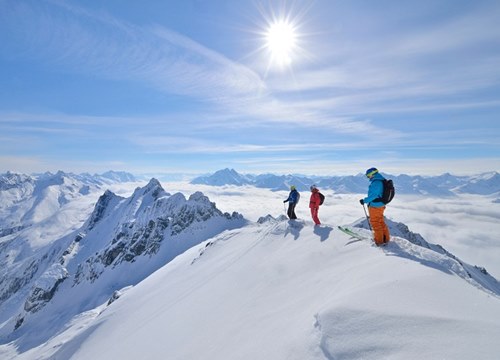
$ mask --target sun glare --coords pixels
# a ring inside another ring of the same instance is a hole
[[[259,54],[258,61],[264,60],[267,56],[267,65],[264,70],[264,76],[268,76],[272,72],[290,71],[293,75],[294,68],[299,66],[309,56],[304,46],[307,43],[308,33],[303,33],[308,29],[304,21],[312,2],[298,7],[296,3],[283,1],[280,7],[273,7],[274,2],[266,1],[267,6],[262,2],[257,4],[257,8],[262,18],[255,33],[259,34],[259,47],[254,51]]]
[[[269,28],[266,35],[266,46],[271,54],[272,62],[282,66],[289,65],[292,61],[293,52],[296,46],[296,33],[292,24],[282,20],[270,24]]]

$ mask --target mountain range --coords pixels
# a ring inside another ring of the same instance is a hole
[[[110,190],[112,186],[137,179],[128,173],[106,173],[102,175],[77,175],[59,172],[31,176],[9,173],[0,176],[0,352],[2,359],[170,359],[358,359],[413,358],[494,359],[500,352],[497,340],[500,335],[500,283],[483,267],[467,263],[441,246],[430,243],[403,223],[388,220],[393,240],[386,248],[376,248],[371,241],[366,218],[347,225],[360,237],[351,237],[328,224],[316,227],[309,221],[293,221],[265,214],[256,222],[249,221],[237,212],[223,212],[201,192],[194,192],[188,198],[181,193],[168,193],[154,177],[127,196],[121,196]],[[300,177],[244,176],[226,168],[214,177],[219,187],[229,180],[235,185],[263,186],[271,183],[273,190],[292,179],[305,188],[310,180],[352,185],[358,183],[366,191],[366,179],[359,175],[340,180]],[[432,184],[447,183],[451,193],[483,186],[488,194],[494,189],[496,173],[464,180],[447,174]],[[414,177],[407,180],[422,185]]]
[[[0,342],[5,343],[16,340],[21,352],[45,341],[59,331],[58,324],[64,324],[80,313],[91,310],[116,296],[115,292],[125,287],[135,285],[189,248],[224,230],[242,226],[245,222],[242,215],[222,213],[201,193],[194,193],[187,199],[180,193],[172,194],[165,192],[156,179],[151,179],[146,186],[137,188],[130,197],[125,198],[106,190],[99,198],[91,214],[80,228],[60,238],[55,238],[43,245],[27,241],[23,231],[12,232],[0,238],[0,323]],[[65,186],[58,195],[72,195],[79,190],[66,176],[59,174],[62,181],[50,182]],[[32,183],[28,178],[21,184]]]
[[[326,176],[276,175],[272,174],[250,175],[241,174],[234,170],[226,168],[209,175],[196,177],[190,183],[195,184],[201,184],[214,186],[233,185],[239,186],[248,185],[269,189],[273,191],[288,190],[291,185],[295,185],[299,191],[307,191],[313,183],[321,189],[330,189],[339,194],[360,193],[366,192],[367,184],[366,177],[362,174],[346,176]],[[452,196],[459,193],[465,194],[500,195],[500,174],[496,171],[472,176],[456,176],[447,173],[439,176],[419,176],[382,174],[387,178],[392,178],[398,194],[434,196]]]
[[[9,172],[0,175],[0,237],[13,233],[57,215],[67,204],[92,192],[98,191],[114,183],[137,181],[131,173],[110,171],[100,174],[76,174],[60,171],[54,174],[49,172],[41,174],[28,175]]]

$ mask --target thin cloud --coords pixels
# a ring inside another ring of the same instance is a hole
[[[380,144],[373,143],[367,147],[365,141],[354,141],[350,138],[349,141],[319,142],[312,144],[308,142],[304,143],[287,143],[269,144],[247,143],[233,143],[229,140],[201,140],[196,137],[188,137],[180,135],[176,136],[146,136],[142,135],[129,138],[130,143],[141,146],[147,153],[168,154],[184,153],[185,154],[195,154],[199,153],[208,154],[218,154],[253,153],[257,154],[262,153],[319,153],[340,150],[344,151],[349,150],[356,150],[362,148],[377,148]]]
[[[167,93],[178,94],[199,100],[213,107],[215,111],[224,111],[237,116],[241,115],[254,117],[254,123],[285,123],[306,126],[329,126],[342,132],[352,127],[355,120],[350,119],[346,125],[337,126],[342,119],[325,122],[321,109],[314,111],[287,99],[279,99],[271,94],[259,75],[244,65],[237,63],[214,51],[182,35],[160,26],[139,27],[104,14],[90,12],[80,7],[61,1],[30,3],[6,1],[4,7],[8,8],[1,19],[7,19],[3,26],[7,33],[14,33],[17,38],[28,45],[25,51],[17,54],[22,57],[36,57],[65,71],[72,71],[95,74],[105,78],[123,81],[130,80],[142,82]],[[361,120],[357,126],[361,127],[367,123]]]
[[[497,91],[500,74],[498,51],[498,18],[500,6],[480,6],[479,10],[460,15],[446,17],[443,21],[429,25],[421,25],[416,32],[413,27],[400,26],[400,31],[388,34],[374,28],[373,35],[359,38],[354,46],[343,42],[343,33],[336,33],[330,46],[323,45],[323,59],[313,64],[311,68],[295,72],[293,77],[274,76],[268,78],[268,87],[275,95],[279,94],[282,99],[291,99],[305,107],[313,107],[318,110],[333,111],[337,114],[354,116],[376,112],[409,112],[433,109],[446,109],[453,106],[468,107],[490,107],[492,103],[485,93],[483,101],[462,101],[456,99],[480,92]]]
[[[122,80],[127,79],[146,82],[166,92],[208,99],[217,98],[229,101],[230,97],[253,97],[266,89],[259,77],[249,69],[226,58],[179,34],[159,26],[151,27],[139,27],[108,16],[92,13],[76,6],[61,2],[30,4],[6,1],[2,7],[7,9],[2,18],[11,18],[3,27],[9,32],[14,34],[29,45],[29,54],[22,55],[37,56],[49,63],[62,66],[68,70],[97,73],[105,77]]]
[[[493,7],[486,3],[483,4],[479,3],[477,8],[456,17],[451,17],[446,20],[427,27],[426,31],[421,31],[408,35],[404,42],[399,42],[399,46],[393,47],[393,55],[410,54],[415,55],[422,54],[427,55],[431,53],[437,53],[441,54],[447,52],[466,49],[474,47],[481,43],[498,43],[498,32],[493,29],[499,29],[498,20],[500,13],[500,7],[493,2]]]

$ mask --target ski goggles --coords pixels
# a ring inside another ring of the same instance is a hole
[[[376,170],[371,171],[370,173],[366,174],[366,177],[370,179],[372,177],[379,171],[375,169]]]

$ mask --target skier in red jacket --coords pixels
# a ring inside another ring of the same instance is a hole
[[[310,186],[311,193],[310,202],[309,206],[311,211],[311,215],[315,225],[320,225],[321,223],[318,217],[318,213],[321,200],[319,193],[319,191],[315,185]]]

